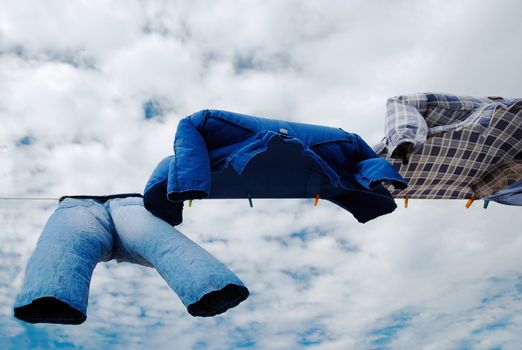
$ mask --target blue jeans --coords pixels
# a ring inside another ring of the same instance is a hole
[[[155,268],[179,297],[192,316],[213,316],[235,306],[248,297],[248,290],[237,276],[213,256],[164,221],[153,215],[144,208],[142,197],[130,197],[103,199],[91,198],[65,198],[49,219],[28,262],[24,283],[14,307],[15,317],[33,323],[50,323],[79,324],[85,321],[90,281],[94,268],[98,262],[114,259]]]

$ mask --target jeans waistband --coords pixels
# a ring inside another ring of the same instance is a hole
[[[102,196],[86,195],[66,195],[59,198],[59,202],[61,202],[65,199],[67,198],[80,199],[91,199],[103,204],[104,203],[112,199],[118,198],[137,197],[143,198],[143,195],[139,193],[125,193],[121,194],[115,194]]]

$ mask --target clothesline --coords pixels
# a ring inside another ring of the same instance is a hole
[[[11,200],[26,201],[59,201],[59,198],[39,197],[0,197],[0,201],[4,200],[7,201]],[[468,199],[465,207],[470,209],[471,204],[476,200],[473,195],[472,198]],[[409,200],[408,196],[404,196],[404,208],[408,208],[408,204]],[[487,209],[490,201],[486,200],[484,202],[483,209]],[[318,194],[314,199],[314,206],[318,206],[317,205],[319,198]],[[250,207],[253,207],[252,200],[249,196],[249,203]],[[192,207],[192,199],[189,202],[189,207]],[[423,199],[415,199],[415,201]],[[442,199],[440,198],[434,198],[437,199]]]
[[[39,197],[0,197],[0,200],[18,200],[37,201],[57,201],[60,199],[58,198]]]

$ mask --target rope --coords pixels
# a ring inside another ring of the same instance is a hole
[[[33,201],[57,201],[60,199],[56,198],[37,197],[0,197],[0,200],[8,200]]]

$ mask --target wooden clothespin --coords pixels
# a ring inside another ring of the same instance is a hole
[[[408,208],[408,199],[409,201],[408,195],[405,195],[404,198],[404,208]]]
[[[320,198],[320,194],[319,193],[315,196],[314,201],[314,206],[317,206],[318,204],[318,202]]]
[[[465,206],[466,208],[470,208],[470,207],[476,198],[477,197],[473,194],[469,200],[467,202]]]

